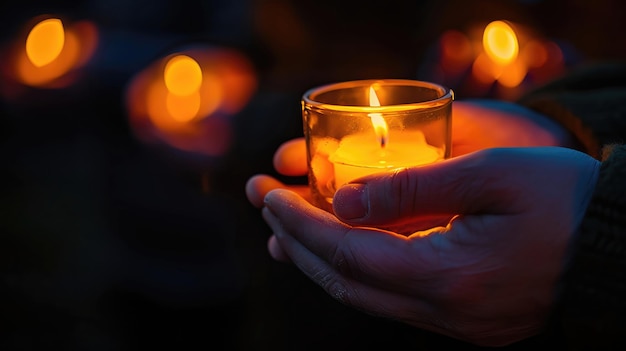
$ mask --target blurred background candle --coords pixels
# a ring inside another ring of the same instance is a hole
[[[546,38],[534,28],[509,20],[494,20],[487,22],[477,21],[468,25],[466,29],[448,29],[443,31],[436,42],[433,59],[425,61],[420,69],[420,79],[436,81],[451,87],[459,94],[465,97],[494,98],[513,101],[530,89],[558,76],[563,73],[567,65],[564,45]]]
[[[184,48],[159,58],[135,75],[126,89],[126,106],[133,133],[144,143],[165,151],[166,154],[174,155],[177,162],[205,169],[224,156],[233,144],[233,136],[232,117],[248,103],[257,86],[257,78],[249,60],[237,50],[210,46],[199,46],[191,48]]]
[[[24,30],[13,42],[8,50],[7,65],[4,66],[4,75],[9,81],[27,86],[47,89],[66,87],[76,79],[76,73],[93,55],[98,43],[98,29],[92,22],[86,20],[73,22],[63,19],[59,16],[47,15],[42,15],[33,18],[24,26]],[[5,88],[5,95],[11,90]],[[14,87],[12,92],[16,92]]]
[[[309,182],[316,205],[327,210],[331,210],[332,198],[337,188],[359,177],[387,170],[428,164],[450,157],[450,130],[453,93],[448,88],[428,82],[405,80],[388,79],[384,80],[364,80],[344,82],[313,88],[305,93],[302,101],[304,132],[307,143]]]

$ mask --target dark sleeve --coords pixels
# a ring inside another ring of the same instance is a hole
[[[611,64],[584,69],[533,92],[519,102],[559,121],[575,135],[581,143],[582,150],[602,161],[598,181],[576,239],[572,244],[571,259],[564,274],[556,318],[572,349],[579,350],[595,349],[600,350],[626,349],[626,144],[626,66]]]
[[[618,345],[626,349],[626,144],[609,147],[611,151],[602,162],[598,182],[580,229],[574,248],[572,259],[564,277],[564,287],[559,307],[562,326],[572,348],[580,350],[597,349],[611,350]]]
[[[602,148],[606,145],[617,143],[621,144],[626,143],[626,63],[608,63],[582,67],[566,76],[529,93],[517,102],[552,118],[559,122],[573,134],[581,144],[581,150],[596,158],[600,158]]]

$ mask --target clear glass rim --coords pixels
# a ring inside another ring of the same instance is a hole
[[[355,80],[323,85],[309,89],[303,95],[302,99],[304,106],[311,108],[350,112],[363,112],[372,113],[405,111],[421,109],[428,109],[437,108],[448,104],[454,100],[454,93],[451,89],[439,84],[425,81],[405,79],[366,79],[362,80]],[[342,105],[323,103],[314,99],[315,96],[327,92],[361,86],[370,86],[373,84],[378,84],[382,86],[388,85],[399,86],[408,86],[425,88],[438,91],[441,96],[435,99],[420,102],[379,106],[364,106]]]

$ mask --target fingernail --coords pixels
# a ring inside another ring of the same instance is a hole
[[[367,216],[369,211],[369,194],[367,185],[363,184],[348,184],[339,189],[334,196],[333,205],[333,210],[338,217],[344,219],[358,219]]]
[[[271,197],[273,196],[272,192],[275,190],[269,190],[271,191],[267,192],[263,199],[263,201],[264,207],[272,209],[271,208]]]

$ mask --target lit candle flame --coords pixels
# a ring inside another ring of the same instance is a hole
[[[504,65],[516,60],[519,50],[518,40],[514,30],[510,25],[503,21],[493,21],[486,26],[483,35],[483,46],[487,55],[495,62]]]
[[[371,118],[372,124],[374,128],[375,133],[381,146],[381,147],[385,147],[388,137],[388,127],[384,119],[380,113],[371,113],[367,115]],[[369,106],[381,106],[373,84],[369,90]]]
[[[41,67],[51,63],[61,54],[65,43],[65,32],[61,20],[56,18],[51,18],[40,22],[32,28],[28,35],[26,42],[26,52],[27,56],[34,66]]]

